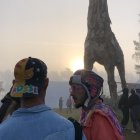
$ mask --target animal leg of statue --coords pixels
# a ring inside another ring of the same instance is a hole
[[[117,85],[115,81],[114,74],[114,72],[115,66],[111,66],[107,65],[109,66],[105,66],[105,69],[107,73],[108,84],[109,86],[110,94],[112,102],[112,105],[115,110],[117,107],[117,98],[118,100],[117,91]]]
[[[92,70],[93,69],[93,65],[95,61],[94,58],[95,57],[91,54],[89,54],[89,53],[93,52],[89,50],[87,51],[85,51],[84,54],[84,68],[88,70]],[[93,47],[88,47],[86,48],[90,49]],[[90,45],[93,45],[89,43],[87,43]],[[90,41],[89,40],[89,42],[90,42]]]
[[[117,66],[117,67],[121,81],[121,83],[122,89],[127,88],[127,86],[125,78],[125,72],[124,63],[119,63]]]

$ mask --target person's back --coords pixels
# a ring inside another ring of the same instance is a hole
[[[113,111],[109,106],[104,104],[101,100],[97,100],[97,101],[92,109],[88,112],[87,113],[83,110],[80,121],[83,126],[83,130],[85,134],[86,135],[88,140],[94,139],[98,140],[102,140],[104,138],[108,140],[123,140],[124,138],[123,134],[122,133],[122,129],[117,118],[115,113]]]
[[[121,126],[122,124],[123,129],[126,129],[126,127],[129,121],[129,110],[128,97],[129,89],[128,88],[124,88],[123,90],[123,94],[121,96],[118,104],[118,108],[122,111],[122,116],[123,114],[122,118],[123,117],[121,121]]]
[[[128,88],[124,88],[123,90],[123,94],[121,96],[118,104],[118,108],[121,109],[125,108],[129,108],[128,105],[128,92],[129,92]]]
[[[135,90],[134,92],[132,88],[131,93],[130,97],[129,95],[128,103],[130,108],[134,107],[135,106],[140,105],[140,99],[136,93],[135,94]]]
[[[74,140],[74,129],[73,124],[61,116],[52,111],[50,108],[45,105],[39,105],[39,106],[28,108],[21,108],[14,112],[11,117],[4,122],[3,123],[0,127],[0,140],[12,140],[10,139],[17,140],[61,140]]]
[[[14,72],[15,78],[15,82],[12,88],[10,95],[14,98],[20,98],[20,101],[21,107],[14,112],[13,111],[12,115],[0,124],[0,140],[54,140],[74,140],[75,138],[75,130],[73,124],[69,121],[68,120],[52,111],[49,107],[45,105],[45,100],[46,90],[48,86],[49,80],[47,77],[47,67],[41,60],[34,58],[30,58],[30,57],[20,61],[16,64]]]
[[[140,100],[140,89],[136,89],[136,94],[139,98]]]
[[[128,101],[130,109],[130,115],[133,126],[133,128],[132,133],[136,133],[138,128],[137,125],[138,120],[140,123],[140,100],[137,94],[136,93],[135,89],[131,89],[131,95],[129,97]]]

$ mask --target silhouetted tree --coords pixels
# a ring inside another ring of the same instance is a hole
[[[136,61],[135,67],[136,73],[139,77],[139,81],[140,80],[140,33],[138,33],[139,39],[138,41],[136,41],[134,40],[133,42],[135,46],[135,52],[132,56],[132,58],[136,60]],[[140,17],[140,14],[139,15]]]

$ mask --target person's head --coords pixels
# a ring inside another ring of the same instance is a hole
[[[122,89],[124,95],[128,96],[129,90],[126,86],[124,89],[123,87],[123,91]]]
[[[48,84],[49,81],[47,77],[47,68],[46,64],[42,61],[36,58],[34,58],[28,57],[30,58],[25,58],[19,61],[15,66],[14,71],[14,75],[15,79],[14,80],[14,84],[13,86],[10,95],[13,97],[22,99],[20,100],[22,101],[26,101],[29,103],[33,104],[36,102],[42,102],[43,104],[46,92],[46,91]],[[30,103],[33,102],[35,102],[34,103]]]
[[[98,75],[92,71],[90,71],[82,69],[83,70],[78,70],[70,77],[69,84],[71,86],[70,89],[70,94],[73,98],[75,105],[76,109],[77,108],[85,106],[88,106],[90,101],[94,101],[99,98],[102,93],[103,83],[104,80]]]
[[[135,89],[131,89],[131,94],[135,94],[136,93]]]

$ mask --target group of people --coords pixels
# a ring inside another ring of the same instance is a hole
[[[129,97],[129,89],[127,88],[126,87],[123,91],[123,93],[120,98],[118,105],[118,107],[122,112],[123,117],[121,123],[121,124],[124,130],[125,128],[126,130],[127,125],[129,121],[129,117],[131,120],[133,128],[131,132],[134,133],[136,133],[138,129],[138,127],[140,124],[140,93],[138,93],[135,89],[131,89],[130,93],[132,94]]]
[[[72,96],[69,96],[66,101],[66,103],[67,111],[66,109],[67,113],[71,113],[72,111],[73,101],[71,97]],[[59,99],[59,111],[61,112],[63,108],[64,101],[62,95]]]
[[[20,107],[14,111],[11,115],[0,124],[0,140],[36,140],[75,140],[80,131],[75,131],[77,128],[72,122],[56,113],[49,107],[45,103],[45,97],[47,89],[49,83],[49,79],[47,75],[47,67],[45,63],[41,60],[36,58],[29,57],[21,60],[15,65],[14,72],[14,77],[15,77],[12,88],[11,87],[10,95],[12,98],[16,98],[20,100]],[[74,101],[75,108],[81,108],[81,115],[79,121],[82,132],[81,140],[85,140],[124,140],[124,138],[121,126],[114,112],[110,106],[105,105],[101,96],[103,93],[103,78],[98,75],[92,71],[81,69],[83,70],[78,70],[71,76],[69,81],[70,89],[70,95]]]

